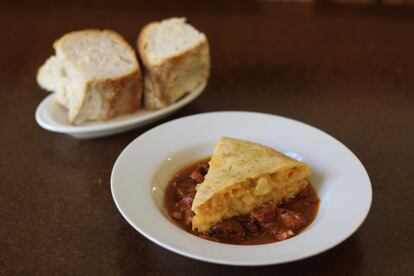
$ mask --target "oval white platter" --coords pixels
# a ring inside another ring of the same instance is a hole
[[[117,117],[107,121],[94,121],[86,122],[81,125],[72,125],[67,122],[67,110],[54,101],[54,94],[52,94],[43,99],[36,109],[35,118],[38,124],[43,128],[49,131],[67,134],[80,139],[86,139],[107,136],[130,130],[153,122],[169,115],[188,104],[198,97],[203,91],[204,87],[199,88],[201,89],[188,94],[173,104],[164,108],[156,110],[143,110],[130,114]]]
[[[150,240],[167,249],[188,257],[213,263],[248,266],[278,264],[306,258],[327,250],[339,244],[355,232],[365,219],[371,206],[372,190],[368,174],[359,160],[349,149],[337,140],[319,129],[294,120],[269,114],[246,112],[215,112],[195,115],[178,119],[165,123],[150,130],[138,137],[125,148],[116,161],[111,176],[111,188],[114,201],[120,212],[130,225]],[[163,205],[164,190],[169,181],[178,169],[192,161],[211,155],[218,140],[222,135],[251,141],[270,146],[307,163],[311,166],[313,173],[311,180],[319,195],[321,201],[317,216],[311,225],[298,235],[288,240],[269,244],[247,246],[223,244],[202,239],[184,231],[171,221]]]

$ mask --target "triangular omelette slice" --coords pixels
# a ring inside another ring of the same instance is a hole
[[[223,137],[217,145],[209,163],[210,167],[204,181],[197,186],[197,191],[192,206],[192,210],[195,214],[192,223],[193,230],[204,232],[208,231],[210,227],[224,219],[230,218],[237,215],[243,215],[271,200],[277,204],[293,197],[307,186],[311,172],[309,166],[304,163],[295,160],[269,147],[251,142],[231,138]]]

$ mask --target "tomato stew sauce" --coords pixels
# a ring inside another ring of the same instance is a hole
[[[310,183],[305,190],[300,193],[294,198],[277,206],[271,202],[266,203],[261,207],[254,209],[248,214],[227,219],[212,226],[206,234],[191,230],[191,222],[194,214],[191,210],[191,206],[196,192],[195,188],[197,184],[203,182],[205,174],[208,172],[208,162],[210,158],[206,158],[185,167],[178,171],[169,184],[166,189],[164,201],[166,209],[171,217],[181,228],[190,233],[206,239],[218,242],[234,244],[247,245],[271,243],[291,238],[299,233],[312,223],[318,211],[319,205],[319,197]]]

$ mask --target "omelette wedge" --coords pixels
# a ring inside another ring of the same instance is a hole
[[[293,197],[308,185],[311,170],[307,164],[295,160],[269,147],[251,142],[226,137],[222,137],[218,143],[209,163],[210,167],[203,182],[196,187],[196,194],[191,209],[195,214],[192,221],[192,229],[202,233],[208,231],[214,224],[231,217],[245,214],[269,201],[279,204]]]

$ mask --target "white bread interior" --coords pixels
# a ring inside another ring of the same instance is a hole
[[[208,41],[205,35],[186,22],[186,18],[172,18],[157,22],[153,22],[146,25],[142,30],[138,38],[138,50],[144,66],[144,104],[147,109],[155,109],[164,107],[173,103],[188,93],[203,90],[207,84],[210,70],[210,57]]]
[[[139,109],[141,105],[142,79],[140,68],[134,51],[131,47],[118,33],[108,30],[92,30],[74,31],[65,35],[54,43],[55,55],[51,56],[38,70],[37,79],[39,85],[46,90],[55,92],[57,102],[68,109],[68,122],[74,124],[79,124],[88,120],[107,120],[121,114],[130,113]]]

